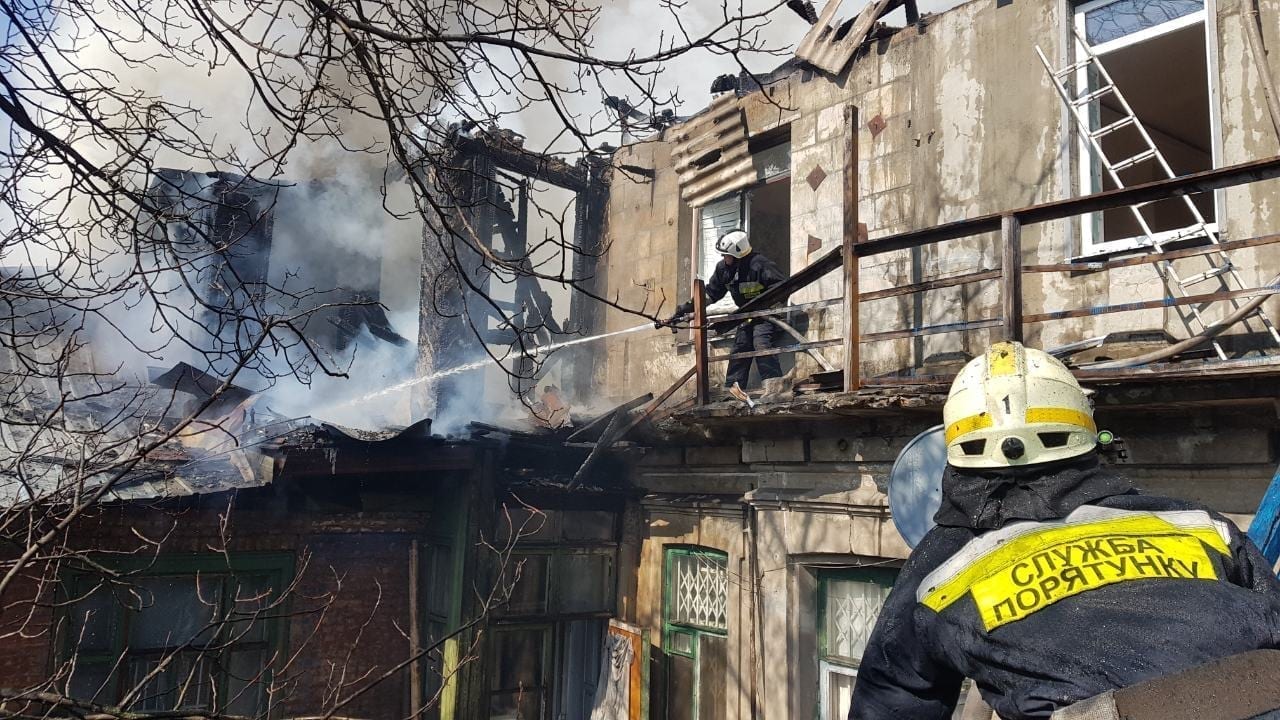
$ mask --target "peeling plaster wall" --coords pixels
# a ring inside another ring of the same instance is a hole
[[[742,100],[750,136],[790,123],[791,146],[791,268],[797,271],[842,242],[846,151],[845,108],[852,103],[859,110],[857,133],[859,218],[872,238],[1076,195],[1068,117],[1034,51],[1039,44],[1055,64],[1066,65],[1064,4],[1044,0],[1021,1],[1003,6],[979,0],[932,17],[923,30],[908,28],[877,44],[838,79],[802,71]],[[654,180],[614,178],[608,211],[611,248],[603,268],[609,294],[633,308],[665,298],[664,314],[688,297],[687,279],[694,213],[680,199],[667,141],[660,137],[620,150],[620,161],[657,169]],[[1208,30],[1216,41],[1218,114],[1221,120],[1221,166],[1280,153],[1242,25],[1247,0],[1216,0]],[[1037,273],[1024,275],[1024,312],[1031,313],[1158,299],[1164,294],[1154,265],[1090,273]],[[864,303],[860,312],[862,333],[999,317],[1000,283],[988,281]],[[664,388],[692,364],[685,334],[633,334],[609,343],[605,365],[595,369],[605,396],[620,400]],[[861,287],[867,291],[1000,266],[999,239],[992,234],[861,259]],[[875,375],[977,352],[994,337],[990,328],[862,344],[862,373]],[[1186,337],[1177,308],[1123,312],[1027,325],[1028,343],[1051,348],[1109,332],[1146,331]],[[1225,190],[1224,235],[1231,240],[1280,232],[1280,180]],[[1023,227],[1025,264],[1059,263],[1080,253],[1079,221],[1065,220]],[[1280,243],[1232,254],[1246,284],[1262,284],[1280,268]],[[1260,0],[1272,72],[1280,81],[1280,0]],[[844,324],[839,306],[811,312],[809,339],[839,338]],[[841,273],[834,272],[792,296],[794,304],[842,296]],[[1177,268],[1184,277],[1208,268],[1203,257],[1178,261]],[[636,317],[610,310],[605,330],[634,325]],[[817,369],[811,358],[797,354],[798,376]],[[1225,314],[1226,303],[1218,303],[1204,313],[1210,321]],[[822,351],[839,366],[839,348]],[[1192,288],[1197,293],[1217,289],[1207,283]],[[1280,317],[1280,297],[1268,304]]]
[[[819,700],[814,572],[821,566],[895,566],[910,553],[890,519],[885,491],[893,462],[909,440],[937,421],[930,411],[907,416],[812,419],[711,430],[707,444],[652,448],[633,469],[632,482],[654,494],[632,507],[635,522],[623,546],[640,546],[636,566],[623,568],[623,588],[636,588],[634,605],[627,601],[621,618],[650,629],[655,649],[662,645],[663,547],[674,544],[708,547],[727,552],[730,572],[730,669],[728,675],[729,718],[748,718],[752,672],[756,672],[760,718],[809,717]],[[1144,491],[1204,503],[1230,517],[1241,528],[1247,527],[1275,469],[1280,423],[1274,408],[1264,403],[1215,409],[1181,407],[1160,409],[1115,407],[1118,394],[1105,395],[1097,420],[1124,440],[1128,458],[1113,467]],[[740,579],[751,574],[751,551],[758,553],[759,613],[752,613],[752,597]],[[755,544],[746,530],[752,510],[756,519]]]
[[[1280,154],[1280,143],[1269,117],[1257,64],[1249,48],[1245,22],[1251,20],[1251,0],[1213,0],[1209,6],[1215,9],[1217,48],[1219,111],[1221,122],[1221,164],[1230,165]],[[1227,189],[1220,194],[1220,205],[1226,218],[1224,233],[1229,239],[1242,239],[1280,232],[1280,179]],[[1234,253],[1233,258],[1240,267],[1246,283],[1256,285],[1269,281],[1280,268],[1280,245],[1273,244]],[[1280,83],[1280,0],[1258,0],[1264,44],[1269,52],[1269,69],[1273,82]],[[1280,317],[1280,297],[1273,296],[1266,305],[1272,318]]]
[[[728,555],[728,607],[727,658],[724,697],[726,701],[723,717],[727,720],[745,720],[752,717],[749,694],[750,684],[749,677],[743,677],[750,667],[751,623],[751,606],[747,584],[740,580],[747,572],[742,506],[731,502],[718,507],[713,503],[674,502],[660,503],[646,501],[636,582],[635,616],[622,619],[650,629],[650,640],[658,653],[663,643],[664,559],[666,546],[681,546],[718,550]],[[665,695],[664,678],[655,673],[650,675],[651,693]],[[689,698],[669,697],[668,704],[689,703]],[[653,717],[666,717],[654,711]]]
[[[680,231],[689,232],[690,209],[680,201],[677,178],[671,167],[671,144],[658,140],[624,147],[616,155],[615,164],[658,169],[656,179],[617,171],[611,178],[604,231],[607,250],[599,262],[604,297],[626,307],[667,316],[688,297],[688,290],[677,294],[676,285],[681,263],[687,274],[690,258],[678,254]],[[629,334],[604,341],[603,361],[591,368],[601,400],[625,401],[652,389],[661,390],[692,365],[692,356],[686,347],[677,352],[676,336],[664,330]],[[603,314],[603,332],[624,329],[643,322],[645,318],[610,307]]]

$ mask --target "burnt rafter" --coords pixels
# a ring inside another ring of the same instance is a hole
[[[485,133],[470,137],[459,138],[458,149],[465,153],[481,153],[487,155],[499,167],[505,170],[535,178],[577,192],[585,192],[591,188],[590,174],[587,165],[572,165],[557,157],[524,149],[513,137],[500,133]]]

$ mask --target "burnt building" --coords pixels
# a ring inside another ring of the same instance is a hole
[[[686,300],[695,281],[711,277],[717,236],[738,226],[793,279],[741,309],[751,319],[772,315],[800,332],[783,357],[787,378],[747,405],[719,391],[729,344],[734,307],[711,306],[691,331],[610,337],[593,372],[596,391],[619,402],[646,390],[668,399],[623,439],[649,448],[632,466],[630,482],[642,493],[622,543],[639,548],[637,566],[623,569],[619,618],[647,630],[651,641],[650,718],[844,718],[863,646],[908,548],[893,523],[886,492],[891,466],[909,440],[939,422],[952,374],[994,340],[1018,339],[1064,358],[1093,395],[1098,421],[1123,441],[1110,459],[1141,489],[1207,503],[1246,528],[1276,469],[1280,364],[1275,273],[1280,266],[1279,114],[1265,90],[1280,71],[1275,52],[1276,3],[972,2],[923,18],[894,2],[872,3],[860,13],[831,0],[791,61],[753,85],[724,86],[706,110],[617,151],[614,163],[649,171],[611,175],[604,241],[616,251],[602,259],[597,290],[637,308],[652,296]],[[596,329],[626,329],[636,318],[610,308]]]

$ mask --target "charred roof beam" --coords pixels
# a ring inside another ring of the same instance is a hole
[[[495,133],[484,133],[471,137],[459,137],[458,147],[461,152],[483,154],[492,159],[495,165],[505,170],[538,179],[577,192],[585,192],[591,187],[587,166],[572,165],[557,157],[528,150],[519,145],[514,139]]]

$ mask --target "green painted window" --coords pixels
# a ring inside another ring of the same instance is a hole
[[[719,720],[724,717],[727,687],[728,639],[728,556],[722,552],[703,548],[667,547],[664,561],[663,646],[668,658],[666,683],[669,720]]]
[[[842,720],[847,716],[858,666],[873,628],[898,572],[896,569],[876,568],[834,569],[818,569],[818,622],[820,677],[820,715],[823,720]]]
[[[723,633],[728,627],[727,610],[728,588],[727,555],[717,551],[683,548],[668,548],[665,566],[666,581],[665,618],[669,624]]]
[[[292,578],[293,558],[286,555],[232,555],[207,555],[161,558],[144,566],[115,568],[123,576],[108,582],[97,576],[76,573],[64,579],[65,611],[59,643],[62,659],[76,661],[66,689],[73,697],[109,704],[126,702],[133,711],[206,710],[253,717],[268,711],[266,689],[272,680],[272,666],[282,654],[287,629],[281,597]]]

